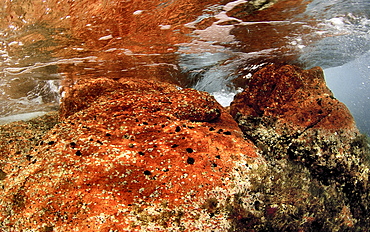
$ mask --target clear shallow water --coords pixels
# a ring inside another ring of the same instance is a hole
[[[261,64],[280,61],[296,64],[306,68],[317,66],[325,68],[328,84],[338,99],[346,103],[354,115],[360,128],[369,133],[370,126],[366,116],[369,105],[369,73],[368,53],[370,49],[370,0],[316,0],[312,1],[296,0],[279,1],[271,6],[274,1],[264,1],[226,0],[222,1],[208,0],[200,2],[193,0],[164,1],[158,0],[151,1],[137,0],[126,1],[108,0],[81,0],[77,1],[57,0],[15,0],[1,2],[0,27],[0,118],[26,113],[50,111],[58,107],[60,92],[72,85],[77,79],[103,76],[113,78],[125,77],[150,78],[174,83],[183,87],[191,87],[212,93],[223,105],[228,105],[237,91],[244,86],[245,82]],[[260,6],[263,10],[255,11]]]
[[[347,105],[355,119],[358,127],[362,130],[363,133],[370,135],[370,71],[370,51],[352,61],[349,62],[341,66],[329,68],[325,70],[325,74],[328,85],[334,93],[335,97]]]

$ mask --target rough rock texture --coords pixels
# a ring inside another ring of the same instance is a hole
[[[256,152],[255,147],[249,142],[244,140],[241,132],[236,123],[209,94],[189,89],[179,89],[172,85],[142,80],[123,80],[117,81],[101,78],[96,80],[82,81],[71,88],[61,108],[61,116],[64,120],[48,132],[37,149],[33,149],[29,154],[30,159],[20,172],[9,171],[3,179],[0,212],[1,228],[5,231],[19,231],[31,229],[41,231],[135,231],[182,230],[197,231],[226,230],[231,227],[230,215],[236,215],[230,207],[236,193],[250,187],[251,170],[255,170],[265,162]],[[245,201],[254,202],[253,196],[246,196]],[[247,208],[254,209],[252,203]]]
[[[57,124],[58,120],[58,112],[51,112],[39,118],[26,121],[15,122],[0,126],[0,180],[5,179],[7,173],[17,172],[29,164],[31,158],[30,154],[39,144],[39,143],[44,136],[51,128]]]
[[[308,168],[312,176],[325,186],[335,187],[337,193],[344,196],[331,195],[333,199],[343,199],[345,204],[349,206],[357,228],[369,225],[369,188],[368,184],[369,166],[368,146],[364,137],[360,134],[350,113],[345,105],[336,100],[331,92],[326,86],[321,68],[314,68],[310,70],[305,70],[289,65],[278,65],[272,64],[264,67],[252,76],[245,91],[236,96],[230,108],[231,113],[238,123],[244,134],[262,150],[266,158],[273,164],[284,162],[279,160],[293,161]]]
[[[305,71],[293,66],[268,65],[255,73],[244,92],[237,95],[230,109],[232,114],[237,121],[208,94],[191,89],[182,89],[173,85],[149,80],[113,79],[101,78],[90,80],[81,80],[67,90],[60,111],[61,122],[56,124],[58,118],[55,114],[41,117],[30,122],[18,122],[0,127],[1,164],[0,179],[0,226],[3,231],[365,231],[369,227],[368,210],[369,201],[367,144],[356,128],[352,118],[345,106],[334,99],[326,86],[320,68]]]

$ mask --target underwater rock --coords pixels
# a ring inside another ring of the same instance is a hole
[[[251,173],[266,161],[257,154],[254,145],[243,139],[243,135],[236,122],[209,94],[189,89],[179,89],[173,85],[146,80],[133,80],[123,79],[115,81],[110,79],[101,78],[82,81],[69,89],[61,107],[61,121],[43,137],[43,145],[29,152],[31,159],[19,172],[1,177],[2,191],[0,198],[0,214],[1,228],[7,231],[35,230],[40,231],[148,231],[181,230],[199,231],[226,230],[230,227],[231,203],[235,193],[249,189]],[[249,202],[254,202],[251,195],[244,199]],[[246,208],[254,209],[252,204]]]
[[[58,112],[51,112],[40,117],[26,121],[13,122],[5,125],[0,125],[0,180],[2,180],[1,176],[13,175],[28,165],[32,157],[30,154],[33,150],[37,150],[38,146],[42,145],[41,141],[45,134],[58,123]]]
[[[305,71],[293,66],[268,65],[256,72],[245,91],[237,96],[229,109],[237,121],[208,94],[191,89],[182,89],[174,85],[150,80],[116,79],[100,78],[80,81],[66,90],[60,111],[60,121],[57,125],[57,115],[44,116],[34,120],[31,124],[20,122],[0,126],[2,155],[0,175],[0,227],[5,231],[184,231],[321,231],[360,230],[368,227],[368,161],[365,156],[367,144],[359,134],[351,117],[344,105],[336,101],[326,87],[320,69]],[[22,149],[15,147],[21,135],[16,130],[25,133]]]
[[[359,228],[370,223],[368,218],[369,212],[368,206],[370,202],[368,181],[369,173],[369,148],[363,135],[358,131],[353,118],[345,105],[337,100],[326,86],[322,69],[317,67],[309,70],[303,70],[295,66],[271,64],[262,68],[254,74],[247,84],[247,88],[241,93],[236,95],[230,107],[230,112],[238,123],[244,134],[262,150],[265,158],[272,164],[286,160],[302,165],[309,170],[312,176],[319,181],[321,185],[335,187],[338,196],[332,198],[341,199],[346,204],[356,221],[355,226]]]

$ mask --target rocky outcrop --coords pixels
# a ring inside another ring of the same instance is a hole
[[[42,144],[28,153],[29,161],[20,172],[7,171],[6,177],[2,181],[3,191],[1,195],[0,219],[2,228],[6,231],[20,231],[30,229],[41,231],[121,231],[125,230],[132,231],[185,230],[194,231],[227,230],[230,226],[231,205],[235,194],[250,186],[251,172],[264,164],[264,159],[260,157],[251,143],[245,140],[235,121],[209,94],[190,89],[180,89],[173,85],[152,81],[123,79],[118,81],[102,78],[88,81],[82,81],[69,90],[61,107],[61,117],[63,121],[53,128],[42,140]]]
[[[2,155],[0,175],[1,192],[0,197],[0,224],[3,231],[265,231],[360,231],[369,226],[368,211],[369,200],[367,144],[360,135],[347,108],[335,99],[327,88],[319,68],[305,71],[293,66],[272,64],[264,67],[252,76],[245,91],[237,95],[230,108],[231,115],[206,93],[152,80],[138,80],[124,78],[115,80],[104,78],[79,81],[65,92],[59,115],[61,121],[57,124],[57,115],[47,115],[29,122],[21,122],[0,126]]]
[[[338,193],[344,194],[343,201],[350,206],[351,211],[359,226],[368,225],[369,206],[369,188],[368,184],[369,168],[368,147],[364,136],[360,134],[350,113],[344,104],[336,100],[331,92],[326,86],[322,70],[318,67],[310,70],[305,70],[289,65],[278,65],[272,64],[264,67],[252,76],[245,91],[236,96],[230,108],[233,116],[246,136],[258,146],[263,152],[265,157],[272,163],[280,162],[279,160],[285,159],[301,164],[307,168],[316,180],[326,186],[335,186]]]

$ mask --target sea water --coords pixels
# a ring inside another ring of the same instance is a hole
[[[369,63],[370,39],[370,0],[337,0],[291,1],[287,4],[269,8],[248,15],[248,0],[222,1],[210,0],[202,2],[196,1],[146,1],[142,0],[124,1],[96,1],[34,0],[32,1],[5,1],[1,2],[0,39],[0,123],[17,120],[41,113],[57,109],[63,86],[70,86],[81,78],[112,77],[126,77],[155,78],[174,83],[182,87],[190,87],[209,92],[224,106],[229,105],[236,93],[243,89],[243,85],[261,65],[279,61],[295,64],[305,68],[320,66],[324,68],[327,83],[337,98],[348,106],[362,131],[370,134],[370,124],[367,116],[370,108]]]

